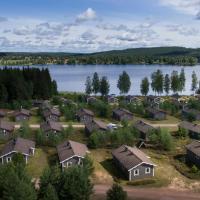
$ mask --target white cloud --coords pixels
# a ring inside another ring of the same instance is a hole
[[[0,23],[3,22],[9,21],[8,20],[8,19],[4,17],[1,17],[0,15]]]
[[[80,23],[78,22],[83,22],[91,20],[95,20],[97,17],[96,13],[92,8],[88,8],[86,11],[77,16],[76,21],[76,22]]]

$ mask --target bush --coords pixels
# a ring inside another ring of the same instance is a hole
[[[121,186],[118,184],[113,184],[112,188],[110,188],[107,192],[107,198],[105,199],[110,200],[126,200],[127,198],[127,192],[124,191],[122,187],[123,186]]]
[[[187,129],[186,129],[179,127],[179,129],[177,133],[177,136],[183,138],[184,138],[188,137],[188,133],[189,134]]]

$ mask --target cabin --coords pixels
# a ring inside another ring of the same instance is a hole
[[[108,130],[108,128],[107,124],[102,121],[95,119],[92,120],[92,121],[85,124],[85,130],[86,134],[90,135],[95,131],[99,131],[104,132]]]
[[[4,118],[6,116],[6,112],[2,110],[0,110],[0,119]]]
[[[152,131],[156,130],[154,127],[148,124],[141,120],[138,120],[134,125],[133,124],[134,128],[136,128],[136,131],[137,129],[140,135],[140,138],[141,140],[146,142],[149,141],[149,135]]]
[[[47,109],[43,111],[43,116],[46,121],[50,121],[49,120],[57,122],[57,120],[58,122],[61,115],[60,111],[56,108],[50,108],[52,109]]]
[[[17,153],[19,153],[23,155],[26,164],[28,163],[28,159],[32,156],[34,156],[35,150],[35,142],[27,139],[24,139],[19,137],[15,139],[13,139],[6,144],[3,148],[0,154],[0,157],[2,164],[11,162],[12,161],[12,157]]]
[[[87,104],[92,104],[96,102],[97,102],[97,98],[96,98],[92,96],[91,97],[87,97],[86,102],[87,100]]]
[[[110,104],[117,104],[118,103],[118,99],[114,96],[113,95],[109,95],[106,97],[106,101]]]
[[[112,118],[118,121],[128,120],[132,120],[133,118],[133,114],[129,111],[125,109],[121,108],[116,108],[118,109],[113,110],[112,116],[114,117]]]
[[[191,123],[186,121],[182,121],[179,125],[179,129],[180,128],[187,130],[190,137],[194,139],[200,139],[200,125]]]
[[[142,100],[138,97],[136,96],[129,95],[125,97],[125,102],[128,103],[129,103],[133,104],[138,105],[142,104]]]
[[[83,161],[87,153],[89,152],[87,146],[84,144],[69,140],[70,141],[65,141],[65,142],[57,146],[57,151],[59,159],[59,161],[62,167],[62,169],[77,165],[83,166]]]
[[[10,122],[1,120],[0,123],[0,138],[7,139],[11,137],[14,130],[14,124]]]
[[[165,120],[167,116],[166,112],[162,110],[154,108],[148,107],[146,110],[146,112],[150,118],[154,119],[155,120]]]
[[[40,108],[39,106],[40,110],[45,111],[43,110],[50,109],[51,109],[51,106],[50,101],[46,100],[44,100],[40,106]]]
[[[46,136],[47,137],[49,137],[50,134],[58,135],[59,134],[63,131],[63,129],[60,123],[52,121],[48,121],[41,123],[40,128],[42,131]]]
[[[159,105],[164,102],[164,99],[160,97],[151,95],[150,95],[146,97],[146,100],[147,104],[151,107],[159,108]]]
[[[118,169],[123,173],[127,180],[132,181],[142,179],[150,178],[154,177],[154,169],[156,165],[151,161],[149,157],[137,148],[136,147],[132,147],[125,145],[123,145],[118,148],[112,151],[113,160]]]
[[[77,115],[77,119],[79,122],[86,123],[91,122],[92,121],[94,117],[94,113],[90,110],[86,109],[82,108],[84,109],[81,109],[78,111],[76,117]]]
[[[184,108],[182,111],[182,113],[183,117],[187,118],[191,116],[192,118],[193,116],[194,120],[200,120],[200,111],[194,109]]]
[[[20,109],[20,110],[15,112],[14,115],[16,123],[17,122],[25,121],[29,120],[30,116],[30,111],[25,109]]]
[[[32,100],[32,106],[35,107],[41,107],[41,105],[42,105],[44,101],[43,100],[39,100],[35,99],[36,100]]]
[[[186,160],[187,162],[192,164],[196,166],[200,169],[200,141],[193,141],[193,142],[186,146]]]

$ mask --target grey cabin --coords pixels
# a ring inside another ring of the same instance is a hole
[[[104,132],[108,130],[108,128],[107,124],[106,124],[103,122],[99,120],[93,119],[92,121],[85,124],[85,130],[86,134],[91,135],[89,134],[93,134],[91,133],[95,131],[100,131]]]
[[[155,130],[155,128],[141,120],[138,120],[133,126],[137,129],[140,135],[140,139],[143,141],[149,141],[149,135],[151,131]]]
[[[26,164],[28,161],[29,157],[34,155],[35,151],[35,142],[33,141],[21,138],[17,137],[19,138],[13,139],[6,144],[1,152],[0,156],[2,165],[3,164],[6,163],[10,163],[8,162],[12,161],[12,157],[17,153],[21,153],[24,157]]]
[[[65,142],[57,146],[57,150],[60,163],[62,167],[62,169],[67,168],[71,166],[78,165],[83,165],[83,160],[88,152],[88,149],[86,145],[84,144],[83,144],[69,140],[70,141],[65,141]]]
[[[14,124],[10,122],[6,121],[0,120],[0,138],[2,138],[7,139],[11,137],[14,130]]]
[[[52,121],[47,121],[42,123],[41,123],[40,127],[42,131],[47,137],[51,134],[52,134],[56,135],[61,133],[63,130],[63,129],[60,123]]]
[[[20,109],[20,110],[15,112],[14,115],[16,123],[17,122],[29,120],[30,116],[30,111],[25,109]]]
[[[87,123],[92,121],[94,117],[94,113],[90,110],[86,109],[80,109],[77,113],[77,119],[78,121],[83,123]]]
[[[55,121],[59,121],[59,119],[61,115],[59,110],[55,108],[50,108],[52,109],[45,109],[43,112],[43,116],[46,121],[50,121],[48,120]]]
[[[122,172],[129,181],[132,181],[140,179],[150,178],[154,176],[154,169],[156,165],[151,161],[147,155],[146,155],[136,147],[132,147],[124,145],[122,145],[122,146],[112,151],[112,154],[114,162],[116,165]]]
[[[179,128],[182,128],[188,131],[190,137],[194,139],[200,139],[200,125],[191,123],[186,121],[182,121],[179,125]]]
[[[186,161],[195,165],[199,168],[200,168],[200,142],[198,141],[193,141],[192,143],[186,146]]]
[[[147,113],[149,117],[155,120],[165,120],[167,116],[166,112],[162,110],[156,108],[152,108],[150,107],[146,109],[146,113]]]
[[[194,109],[184,108],[182,111],[182,115],[187,118],[189,116],[193,116],[195,120],[200,120],[200,111]]]
[[[118,109],[113,110],[113,114],[112,115],[114,119],[119,121],[128,120],[132,120],[133,118],[133,114],[129,111],[125,109],[121,108],[116,108]]]

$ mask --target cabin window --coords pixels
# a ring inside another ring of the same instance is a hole
[[[139,169],[135,169],[134,172],[134,176],[138,176],[139,174]]]
[[[68,167],[72,166],[72,162],[67,162],[67,167]]]
[[[47,133],[46,136],[49,137],[49,133]]]
[[[151,170],[149,166],[148,168],[145,168],[145,174],[150,174]]]
[[[7,157],[7,163],[10,162],[11,162],[11,157]]]

